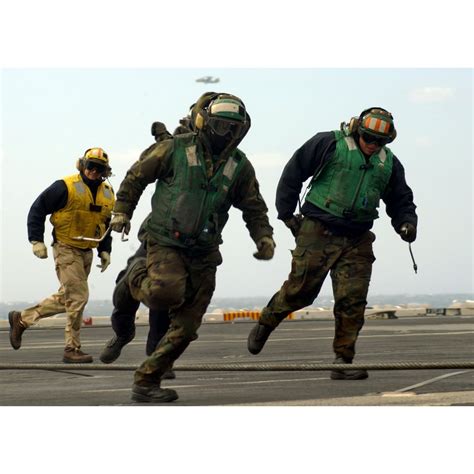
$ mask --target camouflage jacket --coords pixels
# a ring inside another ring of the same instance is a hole
[[[132,165],[121,184],[116,196],[116,201],[114,209],[114,213],[123,213],[131,218],[139,200],[146,186],[158,180],[168,180],[172,179],[174,172],[173,168],[174,164],[173,156],[174,144],[174,139],[172,138],[152,145],[142,153],[139,160]],[[259,191],[259,187],[254,168],[247,159],[245,164],[231,189],[228,196],[232,205],[242,211],[242,215],[252,239],[256,242],[263,236],[272,236],[273,230],[269,223],[267,214],[268,210],[264,200]],[[206,160],[210,177],[226,162],[226,156],[213,163],[210,157]]]

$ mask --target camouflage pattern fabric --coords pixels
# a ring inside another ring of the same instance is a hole
[[[173,174],[173,140],[166,140],[159,143],[155,143],[143,152],[139,160],[132,165],[121,184],[117,195],[117,199],[114,208],[114,213],[125,213],[130,219],[146,186],[160,179],[165,180],[170,179]],[[274,230],[269,223],[267,214],[268,210],[260,191],[258,181],[255,175],[255,171],[250,161],[246,161],[244,166],[229,192],[227,205],[236,207],[242,211],[242,215],[252,239],[256,243],[264,236],[272,236]],[[218,169],[209,165],[208,172],[212,169]],[[225,161],[222,156],[220,164]]]
[[[296,247],[292,252],[292,268],[287,280],[262,311],[260,322],[274,328],[290,313],[312,304],[319,293],[329,271],[332,279],[334,296],[335,336],[333,344],[334,352],[348,360],[353,360],[357,337],[364,323],[364,315],[373,262],[375,261],[372,246],[375,236],[370,230],[358,237],[333,236],[319,221],[305,217],[297,236]]]
[[[198,339],[197,331],[201,324],[203,316],[211,300],[215,287],[215,278],[217,266],[223,262],[219,250],[200,255],[191,255],[181,249],[161,246],[149,239],[147,261],[148,273],[140,275],[139,270],[130,276],[130,289],[134,297],[141,297],[141,301],[148,305],[152,304],[162,309],[168,307],[171,321],[170,328],[158,345],[154,353],[145,360],[135,373],[135,383],[139,385],[158,384],[164,372],[170,369],[174,362],[184,351],[193,340]]]

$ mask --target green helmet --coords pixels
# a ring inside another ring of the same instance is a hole
[[[367,109],[362,112],[358,120],[358,132],[360,136],[367,138],[366,142],[370,140],[380,142],[380,144],[392,142],[396,136],[396,131],[394,126],[393,117],[390,113],[384,109],[379,107]]]
[[[218,98],[211,102],[208,108],[208,113],[209,117],[215,117],[232,120],[240,122],[246,122],[246,113],[245,108],[242,102],[236,98],[229,96],[225,96],[221,95]]]
[[[191,117],[191,122],[193,129],[206,137],[206,139],[214,143],[225,140],[229,147],[236,147],[242,140],[250,128],[250,118],[246,111],[245,106],[239,98],[233,95],[224,93],[219,94],[210,92],[202,95],[192,108]]]

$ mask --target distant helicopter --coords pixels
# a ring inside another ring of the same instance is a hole
[[[219,78],[211,76],[203,76],[203,77],[196,79],[195,82],[200,82],[206,84],[214,83],[218,83],[220,80]]]

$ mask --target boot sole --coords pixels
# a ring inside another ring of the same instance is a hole
[[[333,380],[361,380],[366,379],[368,378],[368,374],[348,375],[335,372],[332,372],[330,378]]]
[[[169,380],[176,379],[176,376],[174,372],[165,372],[161,378],[163,380]]]
[[[132,392],[131,400],[138,402],[155,403],[171,402],[178,399],[179,398],[177,394],[170,394],[159,399],[149,396]]]
[[[105,364],[110,364],[116,361],[120,356],[120,354],[118,354],[117,357],[111,359],[103,358],[101,354],[101,356],[99,356],[100,361]]]
[[[248,350],[251,354],[256,355],[260,353],[264,347],[269,337],[273,331],[273,330],[269,333],[265,339],[266,340],[256,340],[256,336],[258,333],[258,329],[257,331],[254,327],[248,336],[247,345]]]

